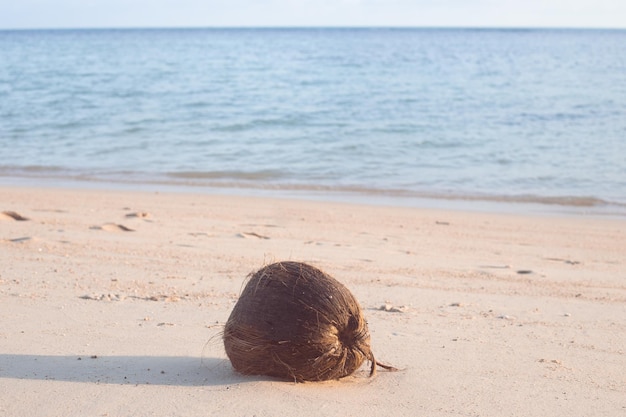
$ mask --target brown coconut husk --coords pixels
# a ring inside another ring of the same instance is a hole
[[[375,373],[376,365],[389,369],[393,368],[376,362],[370,347],[370,337],[367,325],[357,301],[347,288],[335,279],[313,266],[297,262],[279,262],[264,267],[251,276],[232,312],[226,324],[223,337],[226,352],[235,370],[245,375],[263,375],[301,382],[337,379],[350,375],[360,367],[365,360],[371,361],[370,377]]]

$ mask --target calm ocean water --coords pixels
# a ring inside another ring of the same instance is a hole
[[[4,182],[26,178],[43,181],[73,179],[119,183],[267,189],[390,196],[399,198],[428,197],[545,202],[575,205],[626,207],[626,31],[567,30],[321,29],[199,29],[195,30],[110,30],[0,31],[0,176]]]

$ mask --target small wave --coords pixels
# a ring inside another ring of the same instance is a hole
[[[299,182],[280,182],[280,178],[284,179],[286,175],[280,171],[264,170],[251,172],[227,171],[201,172],[177,172],[168,174],[169,178],[191,180],[184,185],[242,189],[259,189],[283,191],[308,192],[336,194],[352,194],[378,196],[403,199],[424,199],[486,202],[516,204],[533,204],[580,208],[588,208],[613,207],[626,210],[626,203],[611,201],[591,196],[550,196],[526,194],[522,195],[506,195],[479,193],[464,193],[424,191],[398,188],[380,188],[357,185],[334,185]]]
[[[412,190],[396,189],[371,189],[356,186],[358,187],[329,187],[329,191],[335,190],[341,192],[353,192],[378,195],[383,195],[391,197],[416,198],[455,200],[478,201],[509,203],[515,203],[567,206],[572,207],[587,208],[607,206],[614,206],[626,208],[626,204],[604,200],[600,198],[588,196],[551,196],[529,195],[512,195],[449,193],[425,192]]]
[[[408,188],[370,187],[357,184],[347,184],[333,185],[326,183],[317,183],[305,181],[290,181],[289,173],[279,170],[270,169],[245,171],[235,170],[200,171],[179,171],[167,172],[160,180],[157,176],[131,171],[105,171],[96,172],[92,169],[88,171],[64,168],[59,166],[31,165],[22,166],[0,165],[0,176],[9,177],[75,179],[90,181],[104,180],[122,183],[153,184],[162,183],[172,185],[243,189],[261,189],[282,191],[339,193],[378,196],[404,199],[408,198],[423,199],[479,201],[499,203],[524,204],[534,204],[581,208],[615,207],[621,209],[626,209],[626,202],[610,200],[594,196],[552,195],[521,194],[517,195],[506,195],[494,193],[440,192]]]
[[[220,132],[236,132],[251,131],[257,129],[281,127],[283,128],[304,126],[310,121],[303,116],[295,115],[289,115],[284,117],[270,118],[261,118],[248,121],[219,125],[212,128],[213,131]]]
[[[388,204],[402,206],[419,206],[425,203],[428,208],[428,201],[450,201],[453,207],[464,202],[476,203],[480,208],[483,203],[505,204],[514,207],[527,204],[548,207],[553,206],[557,212],[582,212],[586,214],[607,214],[621,217],[626,215],[626,202],[611,201],[591,196],[497,195],[499,194],[441,192],[394,188],[377,188],[358,185],[334,185],[305,182],[283,182],[287,176],[284,172],[270,170],[246,171],[171,172],[162,177],[127,171],[93,173],[70,171],[61,168],[41,166],[15,167],[0,166],[0,177],[9,178],[28,178],[45,179],[53,183],[67,184],[66,180],[89,184],[105,183],[114,187],[119,186],[124,187],[165,186],[172,189],[183,187],[200,190],[205,189],[230,189],[245,194],[256,191],[292,195],[303,197],[310,196],[317,199],[341,200],[374,203],[381,200]],[[500,208],[507,213],[506,205]],[[520,210],[513,208],[514,213]]]
[[[55,173],[57,174],[67,172],[67,169],[57,166],[33,165],[22,166],[0,165],[0,174],[8,176],[11,175],[39,175]]]
[[[245,171],[227,170],[225,171],[202,171],[204,172],[192,171],[170,172],[166,176],[173,178],[191,180],[229,180],[252,181],[265,181],[276,180],[285,176],[281,171],[275,170]]]
[[[595,207],[613,204],[620,205],[616,203],[611,203],[605,200],[599,198],[586,196],[545,196],[523,195],[521,196],[511,196],[499,197],[501,201],[508,202],[537,203],[542,204],[581,207]],[[498,198],[494,198],[495,201],[498,201]]]

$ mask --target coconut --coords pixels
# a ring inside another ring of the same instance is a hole
[[[350,375],[360,367],[365,360],[371,361],[370,376],[374,374],[377,364],[387,369],[394,369],[376,362],[370,347],[370,337],[367,325],[357,301],[347,288],[329,275],[308,264],[296,262],[279,262],[264,267],[251,275],[225,326],[223,337],[226,352],[235,370],[245,375],[263,375],[301,382],[337,379]]]

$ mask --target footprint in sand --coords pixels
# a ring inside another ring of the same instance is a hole
[[[90,229],[95,230],[101,230],[109,232],[134,232],[135,230],[129,228],[121,224],[109,223],[107,223],[101,226],[94,226],[90,227]]]
[[[126,218],[136,218],[147,219],[151,217],[150,213],[146,212],[134,212],[125,215]]]
[[[39,242],[42,240],[36,237],[26,236],[23,237],[22,237],[10,239],[8,241],[15,243]]]
[[[17,221],[28,221],[29,219],[13,211],[3,211],[0,215],[0,220],[7,220],[11,219]]]
[[[242,232],[240,233],[239,233],[235,236],[242,238],[255,238],[267,240],[271,238],[270,237],[253,232]]]

